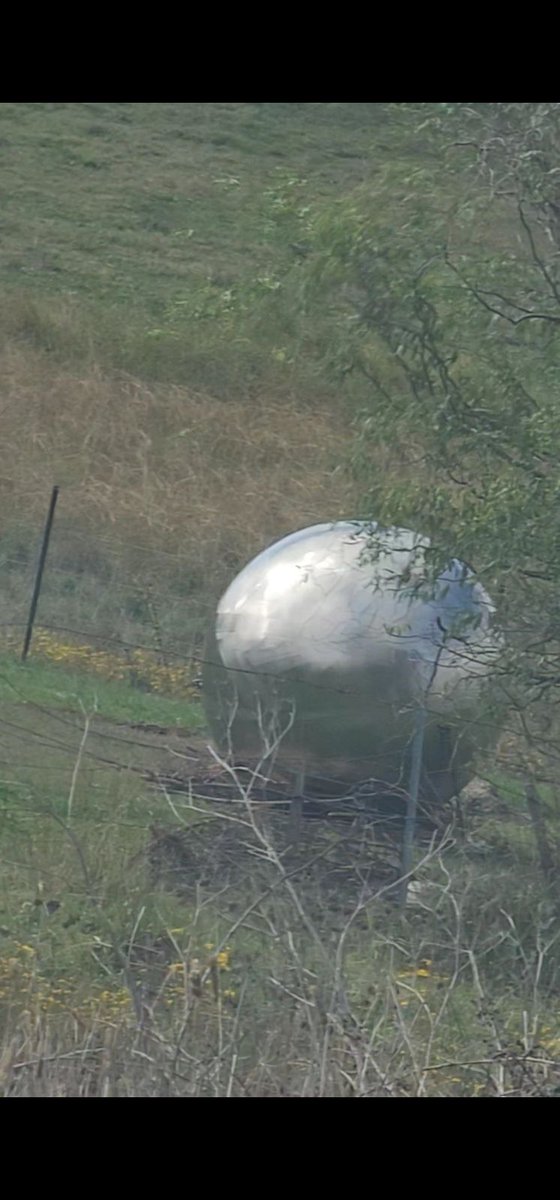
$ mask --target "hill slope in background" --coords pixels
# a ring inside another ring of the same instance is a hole
[[[341,104],[16,104],[0,108],[3,178],[0,322],[4,438],[0,464],[5,562],[14,569],[31,557],[52,482],[63,488],[42,605],[60,610],[65,588],[88,598],[101,573],[120,592],[135,569],[126,544],[132,539],[148,553],[158,548],[177,558],[170,573],[159,559],[149,574],[169,591],[182,579],[179,595],[208,599],[244,559],[272,538],[300,524],[352,511],[351,487],[338,470],[348,441],[348,413],[312,358],[299,348],[289,315],[271,307],[286,275],[293,275],[305,253],[305,221],[309,210],[368,179],[376,169],[375,144],[395,121],[381,106]],[[115,583],[114,560],[92,538],[101,531],[118,540],[120,577]],[[131,604],[122,596],[108,608],[110,624]],[[12,579],[11,598],[26,589]]]
[[[3,165],[3,233],[0,257],[0,279],[3,284],[21,283],[48,294],[69,293],[115,307],[123,303],[159,316],[180,289],[219,276],[224,286],[252,272],[268,269],[275,256],[263,216],[266,195],[284,175],[306,180],[312,199],[334,195],[370,177],[375,164],[373,145],[385,123],[380,106],[323,104],[139,104],[3,105],[0,113]]]

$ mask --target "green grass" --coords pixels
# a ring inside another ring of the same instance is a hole
[[[205,280],[218,268],[225,284],[247,271],[247,251],[254,269],[267,267],[271,255],[262,212],[263,194],[287,171],[300,178],[310,173],[314,195],[334,195],[342,184],[347,188],[371,171],[371,148],[385,122],[382,106],[369,105],[135,104],[2,105],[0,116],[4,169],[3,241],[0,268],[2,283],[22,279],[35,289],[80,291],[111,306],[131,302],[159,312],[174,289],[198,276]]]
[[[35,662],[31,659],[22,665],[11,655],[1,655],[0,660],[0,703],[7,701],[28,704],[48,705],[52,709],[61,709],[73,712],[95,714],[108,720],[132,723],[141,722],[173,726],[193,731],[204,728],[204,721],[200,706],[196,702],[147,693],[116,681],[108,681],[79,672],[72,672],[62,666]]]
[[[297,242],[301,223],[299,208],[323,201],[373,175],[376,165],[375,144],[395,122],[380,105],[138,104],[3,105],[0,111],[0,132],[4,163],[0,282],[4,288],[23,290],[33,302],[46,296],[68,301],[69,308],[85,302],[88,328],[80,339],[83,351],[97,319],[102,332],[97,344],[125,362],[130,336],[138,353],[140,339],[180,332],[180,304],[194,312],[193,297],[219,304],[226,291],[293,266],[290,237]],[[20,335],[48,343],[48,320],[32,305],[19,315]],[[188,343],[193,331],[185,320],[182,335]],[[298,205],[291,204],[295,180]],[[51,345],[56,324],[51,318]]]
[[[0,333],[71,363],[100,363],[151,379],[191,385],[221,397],[297,394],[301,405],[326,394],[335,405],[338,390],[319,367],[316,342],[327,339],[320,319],[301,325],[296,304],[302,282],[300,246],[309,240],[309,221],[362,185],[367,189],[392,165],[401,174],[438,158],[428,140],[417,133],[407,108],[382,104],[3,104],[0,126],[4,168],[0,281],[5,297],[0,306]]]

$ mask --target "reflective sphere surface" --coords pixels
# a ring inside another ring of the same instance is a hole
[[[424,578],[426,541],[406,529],[383,529],[370,523],[350,521],[319,525],[293,533],[262,552],[239,573],[220,600],[204,654],[203,697],[211,734],[220,753],[265,769],[274,764],[313,776],[348,782],[376,779],[382,786],[406,788],[409,752],[417,706],[422,703],[427,711],[422,794],[445,800],[469,779],[473,750],[489,737],[482,710],[485,678],[495,646],[490,630],[492,603],[467,568],[455,560],[429,589]]]

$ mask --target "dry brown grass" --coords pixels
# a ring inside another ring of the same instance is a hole
[[[315,521],[343,516],[351,510],[350,485],[336,469],[344,454],[346,434],[342,418],[325,406],[299,407],[295,399],[262,396],[250,405],[236,398],[227,402],[177,386],[148,384],[133,377],[106,373],[94,365],[75,370],[52,363],[46,354],[9,342],[0,357],[3,438],[0,453],[0,496],[4,513],[35,530],[42,521],[50,488],[56,482],[62,486],[57,521],[79,532],[101,534],[120,541],[132,564],[134,543],[178,556],[208,593],[221,585],[241,562],[277,536]]]

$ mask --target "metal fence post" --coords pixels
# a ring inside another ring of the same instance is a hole
[[[408,876],[411,868],[420,780],[423,752],[426,717],[426,709],[424,703],[416,709],[415,718],[415,729],[412,744],[409,790],[402,847],[401,866],[401,881],[399,899],[400,906],[405,908],[409,881]]]
[[[59,486],[53,486],[50,502],[44,529],[32,594],[29,614],[22,653],[20,661],[25,662],[29,651],[40,590],[53,520],[59,490]]]

